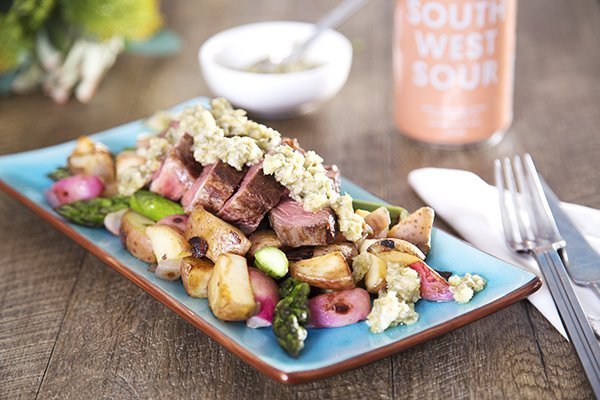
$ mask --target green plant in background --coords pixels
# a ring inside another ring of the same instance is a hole
[[[58,3],[62,9],[62,14],[66,22],[81,28],[87,34],[101,40],[108,40],[115,36],[119,36],[128,39],[146,39],[156,32],[164,23],[158,9],[158,1],[152,0],[58,0]]]
[[[135,52],[147,54],[167,54],[177,50],[180,45],[179,38],[173,33],[162,29],[163,21],[157,0],[8,0],[0,3],[0,82],[0,92],[24,93],[42,85],[45,92],[57,102],[62,103],[67,102],[73,92],[81,102],[89,102],[105,74],[113,65],[118,54],[128,48]]]
[[[41,27],[48,18],[55,4],[55,0],[19,0],[11,1],[0,3],[0,41],[0,73],[4,73],[12,70],[16,68],[33,48],[36,31]]]

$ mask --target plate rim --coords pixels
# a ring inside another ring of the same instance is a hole
[[[130,269],[109,253],[94,244],[79,233],[66,222],[42,207],[0,179],[0,189],[28,208],[59,231],[93,254],[103,262],[191,324],[245,362],[274,380],[284,384],[297,384],[326,378],[370,363],[404,350],[488,316],[521,300],[539,289],[542,283],[539,277],[533,275],[531,280],[500,298],[450,320],[387,345],[323,367],[301,371],[285,372],[262,360],[195,314],[170,295]],[[455,238],[455,236],[437,228],[441,231]],[[491,257],[497,258],[485,252]]]

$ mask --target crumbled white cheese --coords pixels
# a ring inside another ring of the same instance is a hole
[[[374,300],[372,311],[367,317],[366,322],[372,332],[376,333],[380,333],[391,327],[401,324],[409,325],[415,323],[418,319],[418,314],[414,309],[414,305],[398,299],[398,295],[394,290],[380,293],[378,299]]]
[[[395,321],[393,326],[399,325],[401,324],[406,325],[410,325],[415,323],[418,321],[419,315],[414,309],[414,304],[405,302],[400,300],[401,309]]]
[[[219,159],[240,171],[246,165],[254,164],[262,159],[263,153],[256,141],[249,137],[233,136],[235,137],[226,137],[224,131],[218,126],[216,121],[210,111],[200,106],[194,106],[184,109],[179,118],[179,124],[176,130],[179,136],[187,133],[193,137],[194,141],[193,147],[194,157],[200,164],[205,165],[214,163]]]
[[[235,136],[237,137],[226,138],[226,143],[220,142],[222,147],[219,156],[220,159],[238,170],[242,169],[244,165],[250,165],[254,164],[262,159],[263,153],[254,140],[248,137],[243,137]]]
[[[149,147],[140,149],[139,154],[147,159],[145,165],[153,172],[157,170],[160,166],[162,160],[166,155],[168,151],[171,147],[171,143],[167,139],[159,137],[152,137],[149,141]]]
[[[287,145],[282,145],[275,148],[272,152],[265,155],[263,163],[263,172],[268,175],[273,175],[277,181],[289,189],[290,195],[293,199],[302,203],[306,211],[317,211],[331,204],[339,195],[334,189],[332,180],[326,175],[326,171],[322,164],[322,160],[316,153],[309,151],[305,155],[298,151]]]
[[[254,139],[259,147],[263,150],[270,151],[276,147],[281,143],[281,137],[280,133],[273,129],[248,119],[245,110],[233,108],[230,102],[223,98],[216,98],[211,101],[211,107],[210,111],[215,119],[217,124],[224,132],[226,136],[246,136]]]
[[[147,182],[144,175],[141,170],[142,166],[130,166],[120,172],[117,176],[117,189],[119,194],[125,196],[131,195],[137,191],[145,186]]]
[[[171,145],[167,139],[159,137],[151,137],[148,142],[148,147],[139,147],[136,152],[147,160],[142,165],[128,167],[117,175],[118,191],[120,195],[131,195],[146,185],[150,180],[153,174],[160,166],[161,162],[171,147]]]
[[[348,195],[341,196],[334,188],[332,180],[326,175],[326,171],[322,163],[323,159],[314,152],[309,150],[305,155],[287,145],[282,145],[275,148],[272,152],[265,155],[263,163],[263,172],[268,175],[273,175],[277,181],[286,187],[290,192],[290,196],[295,200],[302,203],[305,210],[314,212],[330,205],[338,218],[339,230],[347,240],[354,242],[362,238],[365,227],[364,218],[354,212],[352,204],[352,198]]]
[[[331,207],[338,217],[338,223],[340,232],[342,233],[347,240],[354,242],[362,238],[365,227],[365,222],[363,217],[355,213],[352,204],[352,198],[347,194],[337,198],[331,205]]]
[[[388,290],[395,291],[400,301],[401,299],[409,303],[414,303],[420,299],[420,278],[417,272],[411,268],[406,267],[396,263],[387,262],[387,268],[386,281]]]
[[[447,280],[450,286],[450,290],[453,294],[454,300],[459,303],[466,303],[470,301],[475,293],[484,289],[486,282],[483,278],[477,275],[471,275],[470,273],[466,273],[463,277],[457,275],[453,275]]]
[[[352,265],[352,273],[353,281],[356,283],[360,282],[365,276],[372,263],[372,258],[377,256],[367,252],[363,252],[353,258]]]
[[[177,114],[171,111],[162,110],[155,113],[144,121],[144,124],[153,131],[157,133],[162,131],[167,128],[167,127],[171,121],[177,118]]]
[[[371,311],[367,318],[366,322],[372,332],[377,333],[383,332],[395,322],[401,311],[401,306],[395,292],[391,291],[380,293],[379,297],[373,302],[373,306]]]
[[[409,325],[415,323],[418,319],[419,315],[414,309],[414,303],[420,299],[420,279],[418,273],[410,268],[402,266],[400,264],[388,262],[386,276],[387,292],[380,292],[378,299],[374,301],[371,313],[367,317],[367,324],[371,327],[371,331],[375,333],[379,333],[389,328],[400,324]]]

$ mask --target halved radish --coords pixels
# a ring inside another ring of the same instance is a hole
[[[422,298],[426,300],[442,302],[451,301],[453,300],[453,295],[450,290],[450,286],[447,281],[434,270],[422,261],[411,263],[409,266],[419,274],[421,282],[421,286],[420,293]]]
[[[309,307],[310,313],[309,326],[319,328],[328,328],[339,327],[356,323],[365,319],[371,310],[371,303],[369,293],[361,287],[349,290],[321,294],[309,300]]]
[[[74,175],[56,181],[45,193],[46,198],[52,207],[56,207],[65,204],[71,203],[80,200],[88,200],[100,196],[104,189],[104,185],[100,179],[96,176]]]
[[[248,319],[246,323],[249,328],[257,328],[271,326],[274,314],[274,310],[276,305],[279,300],[278,287],[274,280],[261,271],[255,268],[249,268],[248,270],[250,282],[256,303],[257,303],[258,313]]]

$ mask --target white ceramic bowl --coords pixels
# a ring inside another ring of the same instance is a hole
[[[346,81],[352,61],[352,46],[346,37],[335,31],[329,30],[321,34],[308,50],[305,56],[306,61],[319,65],[312,69],[290,73],[270,74],[253,73],[244,71],[247,67],[271,54],[284,51],[292,44],[300,41],[308,36],[314,28],[313,24],[299,22],[275,21],[250,24],[236,27],[217,34],[206,41],[199,50],[199,60],[204,77],[210,89],[216,96],[225,97],[238,107],[244,108],[254,115],[265,118],[278,119],[295,116],[309,112],[338,93]]]

